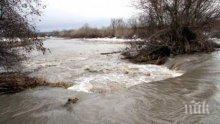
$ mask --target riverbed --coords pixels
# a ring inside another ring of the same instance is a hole
[[[69,83],[73,86],[68,89],[41,87],[27,90],[23,92],[11,95],[0,95],[0,123],[8,124],[15,123],[29,124],[30,123],[35,124],[43,123],[52,124],[56,123],[73,124],[101,124],[105,123],[114,124],[143,124],[148,123],[159,124],[182,123],[186,124],[201,123],[217,124],[220,120],[220,94],[219,90],[220,86],[220,65],[219,63],[220,57],[218,52],[207,54],[185,55],[172,58],[163,66],[130,63],[119,54],[102,55],[101,53],[107,53],[121,50],[127,46],[123,42],[111,41],[89,41],[77,39],[60,39],[54,38],[45,41],[45,47],[49,48],[48,52],[44,55],[38,52],[31,53],[30,60],[24,63],[31,76],[42,78],[54,83],[59,82]],[[205,103],[207,112],[202,113],[195,112],[187,113],[186,106],[193,104]],[[75,104],[66,104],[67,100],[72,97],[76,97],[80,100]]]

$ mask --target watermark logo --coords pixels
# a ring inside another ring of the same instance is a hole
[[[193,102],[192,100],[189,104],[185,104],[185,114],[186,114],[189,115],[187,114],[194,115],[201,115],[210,114],[209,107],[209,106],[206,101],[201,102],[197,102],[193,100]]]

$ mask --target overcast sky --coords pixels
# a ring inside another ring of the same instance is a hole
[[[91,26],[95,26],[100,27],[109,25],[111,17],[112,18],[128,18],[134,15],[135,11],[134,7],[132,7],[131,2],[133,0],[42,0],[47,7],[44,11],[42,18],[41,16],[42,21],[36,25],[40,31],[47,31],[58,30],[67,29],[78,28],[84,24],[87,23],[91,25]]]

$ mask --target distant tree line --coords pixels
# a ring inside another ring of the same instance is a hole
[[[142,15],[137,18],[132,18],[126,21],[122,19],[111,19],[111,22],[109,26],[100,28],[92,27],[88,25],[90,24],[84,24],[81,28],[77,29],[66,30],[60,31],[44,32],[38,34],[41,36],[52,36],[68,38],[106,38],[104,37],[113,38],[113,37],[120,38],[141,38],[145,39],[149,37],[150,35],[149,31],[151,27],[152,26],[148,24],[145,19],[147,18]],[[215,37],[220,38],[220,20],[217,20],[212,30],[212,37]]]
[[[147,27],[143,24],[139,18],[132,18],[128,20],[124,21],[126,20],[120,18],[118,19],[111,19],[111,22],[109,26],[101,28],[97,28],[89,26],[89,24],[86,24],[81,27],[82,28],[69,30],[58,31],[46,32],[40,34],[43,36],[54,36],[70,38],[102,38],[106,37],[113,38],[111,37],[124,38],[137,38],[137,37],[141,38],[146,37],[146,35],[145,31]]]

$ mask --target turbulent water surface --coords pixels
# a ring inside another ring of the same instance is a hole
[[[46,79],[52,82],[64,82],[69,83],[73,86],[68,89],[53,88],[41,87],[34,89],[27,90],[23,92],[11,95],[0,95],[0,123],[4,123],[8,124],[15,123],[19,123],[26,124],[33,123],[40,124],[38,123],[58,124],[62,123],[69,124],[101,124],[105,123],[116,124],[143,124],[148,123],[159,124],[182,123],[186,124],[199,123],[217,124],[220,120],[220,94],[219,90],[220,86],[220,63],[219,65],[220,57],[218,52],[208,54],[190,55],[172,58],[167,62],[165,66],[147,65],[133,64],[125,60],[118,54],[101,55],[101,53],[106,53],[120,50],[125,47],[124,43],[111,41],[112,42],[74,40],[54,39],[50,39],[45,42],[45,46],[51,50],[45,56],[37,52],[32,53],[30,61],[26,62],[27,70],[34,72],[29,75]],[[205,103],[206,107],[206,113],[186,113],[186,106],[193,103]],[[80,100],[75,104],[66,104],[67,98],[76,97]]]

